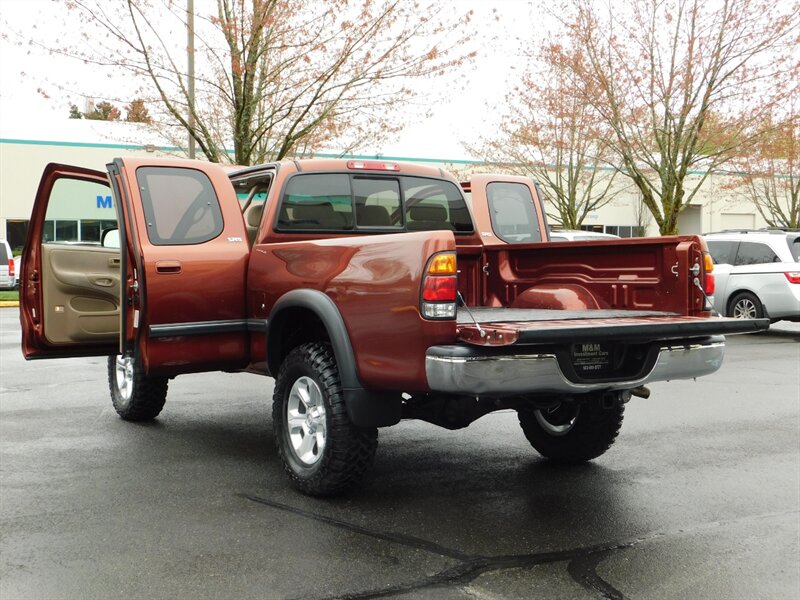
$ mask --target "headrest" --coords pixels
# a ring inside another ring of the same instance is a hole
[[[334,211],[332,204],[325,202],[320,203],[310,204],[304,203],[293,206],[293,220],[300,221],[316,221],[320,223],[332,218]]]
[[[444,206],[436,204],[419,204],[411,207],[409,212],[410,216],[413,221],[428,221],[445,222],[447,219],[447,213]]]
[[[391,226],[391,218],[386,207],[377,205],[366,205],[358,208],[358,224],[364,226]]]

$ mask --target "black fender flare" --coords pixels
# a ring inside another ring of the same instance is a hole
[[[309,289],[297,289],[288,292],[279,298],[272,308],[268,321],[267,334],[267,361],[271,371],[276,374],[280,359],[275,355],[278,350],[277,344],[270,342],[269,332],[274,321],[280,323],[280,314],[287,309],[302,308],[314,313],[320,320],[327,331],[337,365],[348,414],[352,423],[359,427],[376,427],[394,425],[400,421],[402,408],[402,392],[377,392],[365,390],[358,376],[355,357],[350,338],[342,316],[334,301],[327,295],[319,290]]]

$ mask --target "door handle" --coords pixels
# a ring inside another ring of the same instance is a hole
[[[101,275],[89,275],[88,277],[91,283],[96,286],[109,288],[119,285],[119,279],[114,277]]]
[[[181,272],[182,266],[180,261],[157,261],[156,264],[156,272],[166,274],[177,274]]]

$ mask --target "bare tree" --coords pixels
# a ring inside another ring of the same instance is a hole
[[[124,72],[147,82],[145,87],[132,93],[152,106],[156,100],[163,109],[153,120],[167,121],[190,134],[208,160],[246,165],[300,154],[327,146],[347,151],[357,144],[378,141],[399,128],[408,113],[396,107],[416,100],[408,81],[447,74],[474,55],[468,51],[470,14],[451,15],[441,6],[402,0],[216,0],[215,13],[195,15],[196,54],[196,97],[191,101],[186,63],[186,4],[177,0],[71,0],[67,5],[86,27],[80,43],[35,42],[48,50],[80,59],[89,64]]]
[[[480,149],[471,149],[490,163],[501,163],[504,169],[521,175],[528,176],[541,183],[554,212],[547,214],[553,221],[564,228],[579,229],[588,214],[609,203],[620,190],[619,186],[612,188],[617,172],[605,165],[609,155],[606,139],[608,132],[591,107],[576,93],[569,64],[578,52],[574,45],[565,46],[545,44],[534,52],[523,52],[527,67],[521,78],[506,98],[509,108],[494,139],[484,141]]]
[[[784,116],[777,120],[771,117],[764,123],[763,134],[756,145],[749,153],[734,160],[734,166],[739,171],[729,178],[730,183],[727,187],[752,202],[762,217],[770,227],[793,228],[800,228],[800,116],[796,97],[784,106]]]
[[[582,51],[569,63],[577,90],[584,102],[591,106],[611,130],[610,142],[619,159],[619,170],[634,182],[663,234],[676,233],[678,214],[689,204],[710,173],[758,140],[757,124],[787,97],[787,84],[798,77],[798,28],[800,5],[796,0],[780,3],[758,0],[644,0],[621,2],[586,0],[570,0],[560,19],[568,34]],[[700,172],[696,179],[687,176]]]

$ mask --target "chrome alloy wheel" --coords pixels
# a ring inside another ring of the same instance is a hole
[[[128,356],[116,356],[116,384],[119,395],[125,402],[130,401],[133,394],[134,382],[134,365],[132,357]]]
[[[295,455],[304,465],[311,466],[318,462],[322,456],[326,445],[327,431],[326,413],[324,401],[320,388],[312,378],[303,376],[297,379],[290,390],[285,417],[289,439]]]
[[[580,412],[580,408],[578,404],[559,402],[561,403],[547,409],[538,409],[534,411],[535,416],[537,421],[543,430],[549,434],[555,436],[562,436],[568,433],[574,426]]]
[[[753,319],[757,318],[757,308],[751,299],[744,297],[739,299],[734,306],[733,313],[733,318]]]

